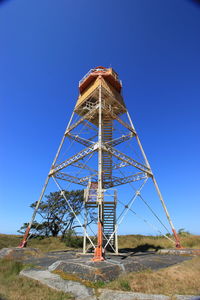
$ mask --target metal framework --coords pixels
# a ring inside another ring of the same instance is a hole
[[[121,92],[122,84],[118,77],[117,73],[111,68],[98,67],[89,71],[79,83],[80,94],[69,122],[47,177],[30,222],[27,229],[20,247],[25,247],[31,227],[36,215],[37,211],[51,177],[68,204],[70,206],[64,194],[63,189],[58,181],[81,185],[85,187],[85,198],[84,202],[85,214],[84,222],[81,221],[71,207],[72,212],[83,230],[83,253],[87,252],[88,246],[94,248],[94,261],[102,261],[105,257],[105,251],[109,248],[118,254],[118,248],[117,231],[119,226],[129,211],[132,211],[132,206],[137,197],[141,197],[141,192],[148,179],[152,180],[174,235],[176,247],[180,247],[180,243],[173,224],[168,212],[158,185],[133,124],[125,105]],[[134,196],[125,206],[118,219],[116,214],[117,200],[117,191],[112,188],[118,186],[125,184],[132,184],[137,182],[141,182],[139,187],[135,188]],[[91,208],[96,209],[98,218],[97,225],[98,229],[97,236],[97,244],[95,245],[88,232],[88,224],[87,222],[88,212]],[[125,153],[115,148],[134,139],[137,144],[143,160],[139,161],[129,153]],[[61,151],[66,140],[70,140],[72,144],[74,143],[86,147],[76,153],[76,147],[74,147],[74,154],[58,163]],[[87,129],[89,136],[83,138],[81,131],[77,133],[73,131],[79,130],[80,126]],[[115,123],[121,126],[121,131],[126,130],[118,136],[114,135]],[[126,167],[131,169],[130,175],[124,175],[120,170]],[[78,168],[79,171],[77,175],[72,174],[69,168]],[[96,155],[96,163],[90,164],[90,159]],[[82,171],[88,172],[88,175],[80,176]],[[75,115],[78,115],[78,120],[73,121]],[[115,173],[120,171],[121,177]],[[126,121],[122,118],[126,115]]]

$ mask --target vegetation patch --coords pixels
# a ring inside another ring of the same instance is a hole
[[[200,295],[200,257],[194,257],[192,260],[186,261],[180,264],[156,271],[147,270],[139,272],[122,275],[117,279],[105,285],[108,288],[122,290],[124,286],[125,288],[129,286],[131,291],[144,293],[151,294],[161,294],[170,295],[179,294]]]
[[[20,262],[7,259],[1,259],[0,262],[0,299],[19,300],[25,300],[29,299],[34,300],[41,300],[45,299],[52,300],[61,300],[74,299],[70,295],[62,292],[58,292],[51,289],[45,286],[34,280],[29,279],[19,276],[19,273],[22,269],[30,267],[30,265],[25,265]]]
[[[51,273],[53,273],[59,275],[62,279],[66,280],[70,280],[78,282],[88,287],[96,289],[105,287],[106,285],[107,284],[103,281],[99,281],[93,282],[94,281],[85,280],[80,278],[74,274],[70,274],[65,272],[61,270],[56,270]]]
[[[119,248],[122,250],[126,251],[130,250],[138,252],[139,251],[157,250],[162,249],[173,248],[176,246],[170,241],[162,236],[154,236],[134,235],[123,235],[118,237],[119,244]],[[199,248],[200,250],[200,237],[199,235],[185,234],[185,232],[180,234],[179,234],[181,245],[185,248]],[[173,236],[170,237],[173,239]]]

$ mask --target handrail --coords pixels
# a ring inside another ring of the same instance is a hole
[[[90,69],[87,73],[79,82],[79,88],[81,84],[91,73],[92,73],[100,71],[103,72],[107,72],[107,69],[104,69],[100,67],[96,67],[98,68]]]

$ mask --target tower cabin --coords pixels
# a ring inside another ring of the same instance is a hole
[[[97,104],[99,99],[99,86],[101,86],[101,89],[103,105],[108,108],[112,108],[112,110],[116,115],[120,115],[126,112],[125,104],[121,93],[122,91],[122,82],[119,80],[118,75],[112,68],[107,68],[100,66],[90,70],[80,81],[79,84],[79,96],[75,108],[75,112],[79,115],[83,116]],[[91,119],[91,117],[89,121],[97,125],[98,121],[98,113]]]

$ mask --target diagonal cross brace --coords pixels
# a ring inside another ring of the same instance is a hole
[[[56,166],[53,166],[49,173],[49,176],[51,176],[57,172],[76,162],[83,158],[89,154],[90,154],[98,149],[98,143],[96,143],[91,146],[92,147],[88,147],[77,153],[77,154],[66,160],[60,164]]]
[[[68,128],[65,133],[65,136],[76,127],[85,120],[90,118],[95,112],[98,108],[99,106],[99,104],[97,104],[97,105],[82,117],[75,123]]]
[[[128,183],[137,181],[147,178],[147,177],[146,173],[141,172],[139,173],[125,177],[114,177],[112,183],[113,188],[115,186],[116,186]]]
[[[78,135],[74,135],[74,134],[67,133],[66,136],[75,141],[87,147],[88,147],[93,144],[94,144],[94,142],[87,139],[83,138]]]
[[[104,143],[106,144],[104,145],[115,146],[132,138],[133,137],[133,133],[131,133],[127,135],[123,135],[120,137]]]
[[[83,169],[87,170],[93,173],[97,173],[97,170],[96,170],[92,168],[86,164],[84,163],[82,163],[79,161],[74,163],[73,162],[72,166]]]
[[[104,111],[105,109],[106,113],[109,113],[113,119],[115,119],[122,125],[126,128],[130,130],[134,135],[135,137],[137,134],[133,127],[128,124],[125,122],[117,115],[111,110],[113,109],[109,109],[105,104]]]
[[[63,180],[77,184],[84,185],[82,186],[87,186],[88,184],[88,182],[91,176],[88,176],[80,178],[73,176],[70,175],[66,173],[61,172],[57,172],[54,176],[55,178]]]
[[[153,175],[150,169],[144,165],[140,163],[128,156],[116,149],[112,147],[106,147],[104,143],[103,148],[103,150],[108,151],[106,152],[110,153],[117,158],[122,161],[128,164],[133,166],[138,169],[146,173],[151,176]]]

